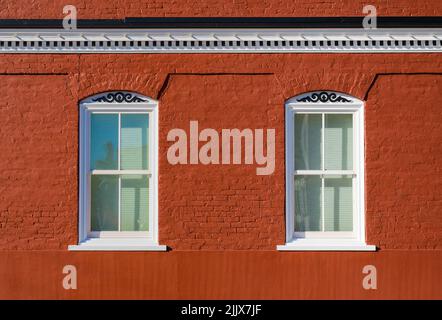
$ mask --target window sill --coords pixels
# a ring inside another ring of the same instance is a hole
[[[68,248],[69,251],[167,251],[167,246],[157,244],[145,239],[104,239],[100,239],[88,239],[84,241],[77,245],[69,245]]]
[[[376,246],[372,245],[368,245],[363,242],[352,240],[353,241],[330,239],[331,240],[323,239],[320,240],[316,239],[298,239],[283,245],[278,245],[277,248],[278,251],[376,251]]]

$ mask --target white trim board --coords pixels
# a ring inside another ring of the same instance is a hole
[[[309,52],[313,53],[330,52],[348,52],[352,53],[377,52],[381,53],[442,52],[442,28],[398,29],[390,28],[388,29],[135,29],[79,29],[75,30],[53,29],[4,29],[0,31],[0,53],[153,53],[157,52],[166,53],[206,53],[210,52],[225,53],[243,52],[248,53],[274,53]]]
[[[69,251],[167,251],[167,246],[148,241],[144,239],[120,239],[117,243],[115,240],[99,239],[89,239],[82,242],[77,245],[69,245],[68,248]]]
[[[304,242],[300,240],[300,243],[292,243],[284,245],[278,245],[277,248],[278,251],[376,251],[376,246],[372,245],[368,245],[364,243],[352,242],[354,243],[347,243],[343,242],[339,243],[335,243],[328,241],[328,244],[320,243],[316,243],[309,241]]]

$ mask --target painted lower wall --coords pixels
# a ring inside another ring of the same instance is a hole
[[[14,252],[1,252],[0,257],[0,299],[221,299],[442,299],[442,293],[442,253],[434,251],[415,251],[390,250],[373,253],[329,253],[256,251],[226,251],[222,252],[182,251],[155,253],[130,253]],[[362,285],[363,279],[366,275],[361,272],[365,265],[374,265],[377,271],[377,290],[365,290]],[[77,270],[77,290],[65,290],[62,285],[63,278],[67,275],[62,272],[64,265],[74,265]]]

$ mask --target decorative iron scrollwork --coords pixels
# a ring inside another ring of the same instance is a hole
[[[138,96],[131,93],[121,92],[111,92],[113,93],[108,93],[102,96],[96,97],[98,98],[93,99],[94,102],[98,102],[117,103],[128,103],[141,102],[145,102],[148,100],[143,99]]]
[[[330,102],[335,102],[348,103],[352,102],[352,101],[342,96],[332,92],[328,92],[322,91],[324,92],[316,92],[302,98],[297,99],[298,102],[305,102],[314,103],[319,102],[323,103]]]

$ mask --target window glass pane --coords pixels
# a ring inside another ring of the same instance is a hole
[[[353,170],[353,133],[352,114],[325,114],[325,130],[324,137],[325,143],[324,147],[325,159],[325,169],[330,170]]]
[[[91,148],[90,165],[91,169],[118,169],[118,163],[117,159],[118,149],[118,114],[91,114]]]
[[[295,114],[295,170],[321,170],[321,141],[322,119],[322,114]]]
[[[321,178],[318,176],[303,176],[295,176],[295,232],[312,231],[321,231]]]
[[[118,176],[110,175],[92,175],[91,180],[91,231],[118,231]]]
[[[121,178],[121,231],[148,231],[149,211],[149,181],[147,176],[133,175],[123,175]]]
[[[144,170],[148,170],[148,138],[149,118],[149,114],[121,114],[121,169]]]
[[[329,176],[324,179],[324,225],[325,231],[353,231],[353,215],[352,176]]]

